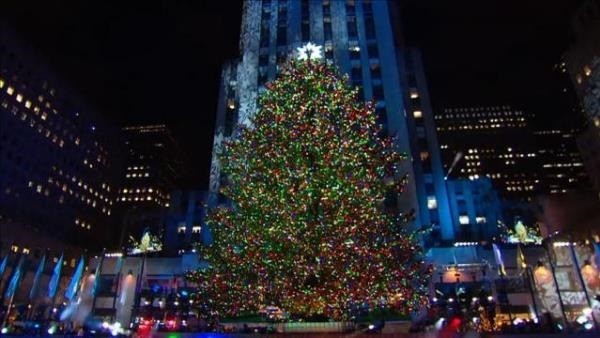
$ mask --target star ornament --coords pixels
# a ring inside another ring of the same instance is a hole
[[[298,55],[297,56],[298,59],[303,61],[310,60],[317,60],[322,58],[323,57],[322,52],[322,46],[315,45],[310,42],[308,42],[308,43],[301,47],[297,48]]]

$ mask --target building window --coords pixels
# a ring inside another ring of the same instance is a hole
[[[5,83],[3,79],[0,78],[0,88],[3,88]]]
[[[201,226],[199,225],[194,225],[192,228],[192,232],[193,234],[197,234],[201,232]]]
[[[459,218],[459,222],[461,225],[465,225],[469,224],[470,220],[469,221],[469,216],[467,215],[460,215]]]
[[[482,216],[476,216],[476,223],[479,224],[483,224],[487,222],[486,217]]]
[[[416,118],[422,118],[422,111],[420,110],[416,110],[414,111],[413,112],[413,117]]]
[[[177,232],[179,234],[185,234],[186,232],[186,225],[185,223],[181,223],[178,225]]]
[[[429,159],[429,153],[427,151],[423,151],[421,152],[420,153],[420,157],[421,161],[427,161],[425,160]]]
[[[9,95],[13,95],[14,93],[14,88],[10,86],[8,86],[6,92]]]
[[[419,94],[416,88],[410,88],[410,98],[413,99],[419,98]]]
[[[437,201],[435,197],[436,196],[428,196],[427,199],[427,208],[431,210],[432,209],[436,209],[437,207]]]

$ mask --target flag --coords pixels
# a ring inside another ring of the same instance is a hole
[[[523,251],[520,244],[518,244],[517,247],[517,268],[520,274],[522,273],[525,268],[526,270],[527,265]]]
[[[54,268],[53,273],[53,274],[49,283],[48,290],[48,297],[53,298],[56,294],[60,279],[62,267],[63,265],[63,255],[62,253]]]
[[[115,270],[114,274],[117,275],[121,273],[122,266],[123,262],[123,257],[121,256],[119,256],[115,265]]]
[[[600,269],[600,243],[598,243],[594,242],[594,253],[595,251],[594,258],[594,263],[596,264],[596,268],[599,269]]]
[[[77,293],[78,287],[83,273],[84,263],[84,258],[85,257],[81,256],[80,260],[75,270],[68,287],[65,293],[65,297],[71,301],[73,301],[73,299]]]
[[[5,256],[0,264],[0,280],[1,280],[6,268],[8,255],[6,256]]]
[[[46,255],[44,254],[41,259],[35,274],[34,277],[29,295],[29,298],[32,302],[37,297],[39,289],[39,285],[41,277],[43,273],[45,266]]]
[[[24,255],[22,255],[19,260],[18,264],[14,270],[13,275],[11,279],[8,287],[5,293],[5,298],[12,298],[16,292],[18,288],[21,277],[21,273],[22,266],[24,262]]]
[[[493,246],[493,250],[495,258],[499,268],[499,272],[501,276],[505,276],[507,274],[506,273],[500,250],[496,244],[494,242]]]
[[[99,260],[95,270],[94,277],[95,275],[93,286],[92,293],[95,298],[97,296],[97,292],[100,284],[100,277],[101,267],[103,259],[103,255]]]

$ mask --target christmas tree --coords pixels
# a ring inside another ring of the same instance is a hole
[[[354,307],[393,307],[406,314],[424,303],[430,268],[424,264],[415,234],[405,230],[406,217],[386,209],[383,202],[387,193],[400,193],[404,182],[396,167],[404,157],[397,152],[391,139],[379,137],[380,127],[376,123],[373,103],[358,103],[357,93],[333,67],[308,55],[283,65],[278,78],[267,85],[259,100],[259,108],[248,127],[241,127],[235,138],[226,145],[220,162],[229,182],[221,191],[232,201],[230,206],[217,208],[209,217],[214,239],[212,245],[199,248],[211,267],[193,272],[186,277],[200,286],[195,304],[220,316],[235,316],[244,313],[256,313],[266,306],[277,306],[289,313],[307,317],[318,314],[335,319],[347,319]]]

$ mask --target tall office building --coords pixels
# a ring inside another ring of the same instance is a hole
[[[593,0],[589,0],[584,2],[575,14],[572,21],[572,28],[575,34],[575,40],[565,55],[565,62],[562,66],[566,67],[570,76],[576,93],[583,107],[586,120],[586,126],[578,136],[577,142],[589,176],[596,191],[600,191],[600,39],[600,2]]]
[[[445,167],[449,169],[457,154],[461,153],[462,157],[452,171],[451,177],[474,179],[485,177],[491,178],[501,197],[508,200],[532,201],[538,194],[548,194],[565,193],[579,188],[585,184],[587,178],[583,170],[583,165],[577,153],[572,130],[553,129],[535,131],[531,126],[532,115],[508,106],[489,106],[485,107],[453,108],[444,109],[442,113],[436,114],[436,123]]]
[[[349,74],[351,84],[360,88],[359,96],[366,100],[375,100],[377,119],[382,124],[384,135],[393,136],[399,150],[409,155],[409,159],[401,163],[400,170],[408,174],[409,182],[403,194],[389,198],[403,211],[414,211],[416,216],[415,227],[429,227],[433,222],[438,241],[454,239],[453,227],[449,225],[449,211],[447,204],[440,159],[438,155],[425,81],[418,54],[401,46],[398,12],[391,1],[352,0],[342,1],[324,0],[320,1],[263,0],[244,2],[240,47],[241,58],[226,64],[223,68],[210,179],[210,203],[215,204],[222,178],[217,155],[222,151],[223,142],[234,136],[237,124],[247,124],[257,108],[257,99],[267,82],[276,78],[279,64],[289,57],[296,49],[309,41],[323,47],[325,62],[333,63],[344,73]],[[437,201],[435,208],[427,208],[428,198]]]
[[[1,233],[2,241],[11,238],[26,242],[29,237],[51,237],[64,243],[89,248],[98,248],[107,245],[114,229],[111,228],[117,177],[120,166],[117,142],[118,131],[113,129],[49,68],[30,47],[20,42],[6,26],[0,25],[0,223],[11,224],[10,236]],[[2,243],[25,248],[28,243]],[[25,232],[30,236],[16,236],[16,232]]]
[[[152,233],[157,234],[164,230],[165,220],[165,213],[169,206],[170,194],[177,186],[185,171],[182,152],[166,124],[153,125],[129,126],[122,129],[126,149],[125,166],[118,198],[123,224],[122,243],[130,235],[136,238],[140,237],[145,229],[149,229]]]

